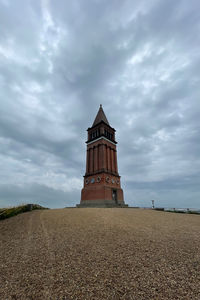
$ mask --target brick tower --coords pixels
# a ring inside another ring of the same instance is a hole
[[[84,178],[84,186],[81,193],[81,201],[78,207],[111,207],[115,206],[120,207],[126,206],[124,203],[123,194],[123,190],[121,189],[120,178],[118,173],[117,162],[117,156],[115,136],[115,129],[111,127],[107,119],[103,110],[102,105],[100,107],[93,124],[91,128],[88,128],[87,152],[86,165],[86,172]]]

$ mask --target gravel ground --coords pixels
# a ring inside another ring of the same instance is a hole
[[[43,299],[57,299],[61,300],[74,299],[166,299],[200,299],[200,216],[196,215],[179,214],[137,209],[126,208],[122,209],[118,208],[73,208],[69,209],[63,209],[28,212],[0,222],[0,300],[19,299]]]

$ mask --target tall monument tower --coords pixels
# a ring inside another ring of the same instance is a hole
[[[115,129],[111,127],[107,119],[103,110],[102,105],[100,107],[92,126],[92,127],[87,129],[88,133],[87,145],[86,172],[84,178],[84,186],[81,192],[81,201],[78,207],[111,207],[115,206],[120,207],[126,206],[124,203],[123,195],[123,191],[121,188],[120,177],[118,173],[117,160],[117,156],[115,136]]]

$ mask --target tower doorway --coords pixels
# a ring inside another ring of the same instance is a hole
[[[116,189],[112,189],[112,198],[116,204],[118,203],[117,198],[117,190]]]

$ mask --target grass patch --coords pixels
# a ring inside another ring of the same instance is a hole
[[[165,212],[175,213],[188,214],[194,214],[199,215],[200,213],[199,211],[187,210],[165,210]]]
[[[22,205],[15,207],[5,208],[1,208],[0,211],[0,220],[4,220],[4,219],[12,217],[21,213],[22,213],[34,210],[43,209],[48,209],[36,204],[25,204],[27,205]]]

